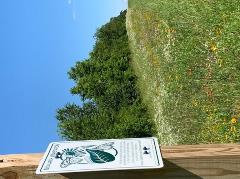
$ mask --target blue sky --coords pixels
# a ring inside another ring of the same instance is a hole
[[[118,15],[120,11],[127,8],[127,2],[123,0],[22,0],[8,0],[0,2],[0,22],[1,26],[0,31],[0,101],[0,154],[27,153],[44,152],[49,142],[61,140],[57,132],[57,122],[55,118],[56,110],[69,102],[81,103],[80,98],[69,93],[69,89],[74,85],[72,81],[68,79],[67,72],[79,60],[86,59],[93,46],[94,42],[93,36],[97,28],[109,21],[110,18]]]

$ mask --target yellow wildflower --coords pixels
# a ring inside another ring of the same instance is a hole
[[[173,28],[167,28],[166,27],[165,32],[170,33],[175,33],[177,31]]]
[[[217,51],[217,47],[215,43],[212,43],[210,47],[210,49],[212,52],[216,52]]]
[[[170,32],[175,33],[176,31],[173,27],[172,29],[171,27]]]
[[[237,118],[233,117],[231,120],[232,125],[233,124],[236,124],[237,122]]]
[[[235,126],[231,126],[231,130],[230,128],[231,132],[236,132],[236,130]]]

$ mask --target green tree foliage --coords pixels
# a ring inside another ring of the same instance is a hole
[[[112,138],[152,136],[154,127],[152,121],[151,121],[144,105],[142,104],[136,84],[136,77],[131,66],[131,60],[125,21],[126,21],[126,10],[117,17],[111,19],[110,22],[102,26],[95,34],[96,42],[94,47],[88,59],[77,63],[69,72],[70,79],[74,80],[76,85],[71,89],[71,93],[75,95],[80,95],[84,105],[80,106],[73,104],[67,104],[64,108],[57,110],[57,118],[59,122],[59,132],[64,138],[72,140],[87,139]]]

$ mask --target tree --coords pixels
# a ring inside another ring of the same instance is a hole
[[[76,63],[75,67],[72,67],[68,74],[70,78],[77,84],[71,89],[71,93],[80,96],[83,102],[83,106],[81,107],[74,104],[67,104],[64,108],[57,110],[57,118],[59,122],[59,132],[63,137],[71,140],[126,137],[136,137],[151,136],[154,131],[154,126],[152,121],[151,121],[146,109],[141,100],[136,84],[136,77],[130,64],[131,59],[131,55],[128,43],[127,33],[125,24],[126,16],[126,11],[122,11],[118,17],[111,18],[110,22],[98,29],[95,35],[96,41],[95,45],[87,60]]]

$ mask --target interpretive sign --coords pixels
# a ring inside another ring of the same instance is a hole
[[[38,174],[57,173],[80,172],[92,171],[113,170],[143,169],[159,168],[163,167],[163,162],[158,143],[157,139],[153,137],[149,138],[139,138],[117,139],[92,140],[74,141],[56,142],[50,143],[45,154],[38,167],[36,173]]]

